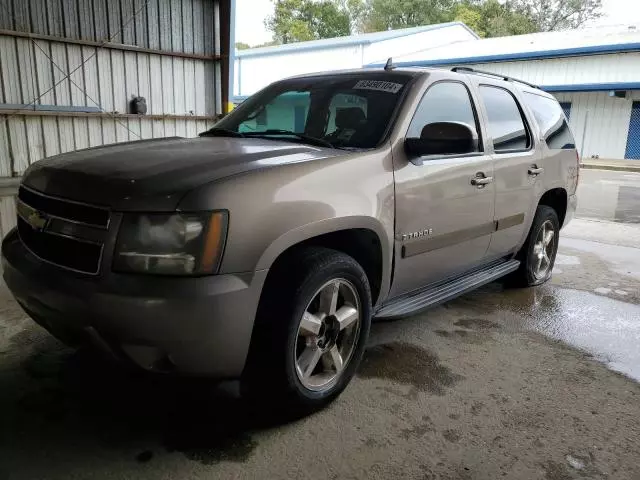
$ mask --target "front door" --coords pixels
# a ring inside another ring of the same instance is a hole
[[[390,295],[395,296],[462,272],[482,263],[487,251],[493,229],[494,202],[493,165],[491,156],[485,152],[481,138],[474,151],[464,155],[456,154],[428,155],[412,161],[403,153],[394,154],[396,198],[395,272]],[[432,84],[423,96],[407,132],[409,138],[420,137],[424,126],[436,122],[461,122],[470,127],[477,137],[481,137],[477,112],[469,90],[465,84],[454,80],[445,80]]]

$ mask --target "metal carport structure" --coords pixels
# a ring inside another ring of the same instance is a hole
[[[21,174],[35,161],[64,152],[113,143],[166,136],[195,136],[228,109],[229,88],[233,65],[233,29],[235,0],[6,0],[0,3],[0,196],[0,233],[4,236],[15,223],[14,193]],[[135,97],[145,97],[148,112],[143,115],[133,113],[130,101]]]

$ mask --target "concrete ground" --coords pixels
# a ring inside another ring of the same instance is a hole
[[[350,478],[481,479],[640,479],[640,385],[640,315],[640,225],[629,222],[640,209],[635,199],[620,220],[608,201],[593,201],[613,184],[640,190],[640,181],[620,172],[607,172],[608,177],[591,170],[582,174],[581,199],[590,218],[577,218],[563,232],[553,280],[542,287],[522,290],[506,289],[496,283],[418,316],[373,326],[370,344],[356,379],[332,406],[310,417],[288,422],[249,408],[232,396],[233,384],[217,389],[199,382],[170,380],[120,371],[85,354],[71,352],[26,318],[3,287],[0,295],[0,479],[85,479]]]
[[[631,159],[622,160],[618,159],[601,159],[583,158],[581,161],[581,166],[586,169],[608,170],[619,171],[640,172],[640,161]]]

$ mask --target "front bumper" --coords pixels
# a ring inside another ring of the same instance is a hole
[[[92,277],[63,270],[40,260],[25,248],[15,229],[2,242],[2,263],[5,281],[19,303],[32,318],[68,344],[91,343],[119,358],[125,358],[148,370],[226,378],[237,378],[242,372],[248,352],[255,315],[267,271],[190,278],[162,277],[105,272],[101,277]]]

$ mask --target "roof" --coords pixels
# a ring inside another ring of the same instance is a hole
[[[341,47],[342,46],[361,45],[365,45],[415,34],[436,30],[454,27],[461,27],[467,30],[476,40],[479,36],[462,22],[449,22],[447,23],[437,24],[401,29],[355,35],[287,44],[268,47],[264,47],[241,50],[236,51],[235,57],[241,58],[279,54],[294,51],[296,52]]]
[[[640,25],[616,25],[555,32],[546,32],[523,35],[466,41],[433,48],[394,58],[394,63],[399,66],[419,66],[452,65],[553,58],[636,51],[640,51]],[[366,66],[373,67],[381,66],[376,63]]]

